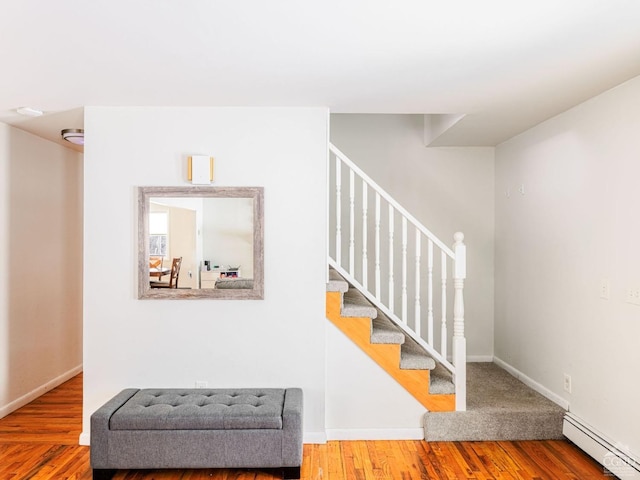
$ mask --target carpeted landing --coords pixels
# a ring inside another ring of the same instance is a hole
[[[467,363],[467,412],[427,412],[424,417],[425,440],[430,441],[520,440],[562,439],[562,422],[565,410],[533,390],[501,368],[492,363]]]
[[[528,387],[503,369],[492,363],[467,363],[467,412],[429,412],[424,415],[425,439],[430,441],[523,440],[562,439],[562,423],[565,410]],[[454,386],[449,372],[432,358],[415,342],[399,328],[333,269],[330,269],[330,280],[327,285],[327,292],[342,292],[341,315],[345,317],[368,317],[372,319],[370,343],[401,344],[400,368],[431,370],[429,392],[436,394],[454,393]]]

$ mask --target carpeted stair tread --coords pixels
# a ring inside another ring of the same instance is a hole
[[[371,305],[364,295],[354,288],[350,288],[347,292],[343,293],[343,304],[341,314],[344,317],[367,317],[373,319],[377,317],[377,309]]]
[[[403,344],[405,341],[405,335],[384,313],[377,309],[377,317],[372,320],[371,336],[370,340],[372,344]]]
[[[429,441],[537,440],[562,438],[562,422],[565,410],[528,387],[504,370],[492,363],[467,363],[467,412],[430,412],[424,415],[425,439]]]
[[[455,394],[455,387],[452,374],[444,367],[438,363],[430,373],[430,381],[429,394]]]
[[[431,370],[429,392],[433,394],[452,394],[455,390],[451,374],[447,369],[436,363],[434,359],[429,355],[411,338],[407,335],[379,309],[373,306],[364,295],[354,288],[334,269],[330,267],[329,274],[329,280],[327,287],[327,292],[341,292],[343,301],[341,313],[342,317],[367,317],[372,319],[370,340],[371,344],[392,344],[401,345],[401,357],[399,361],[401,369],[425,370]]]
[[[432,370],[436,365],[435,360],[418,345],[413,339],[406,335],[405,341],[401,347],[400,369],[425,370]]]
[[[329,274],[329,281],[326,288],[327,292],[339,292],[343,293],[349,291],[349,283],[334,269],[330,267]]]

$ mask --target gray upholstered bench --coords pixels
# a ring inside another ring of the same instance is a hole
[[[302,417],[303,405],[302,390],[298,388],[279,389],[128,389],[121,392],[96,411],[91,417],[91,463],[94,479],[110,479],[117,469],[265,468],[282,469],[286,478],[299,478],[302,459]]]

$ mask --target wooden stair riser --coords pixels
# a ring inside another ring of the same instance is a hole
[[[455,411],[455,395],[447,394],[429,395],[430,370],[415,370],[399,369],[401,346],[396,344],[374,344],[370,343],[371,331],[371,319],[367,317],[341,317],[342,300],[340,292],[326,292],[326,316],[335,325],[360,348],[426,408],[430,411]]]

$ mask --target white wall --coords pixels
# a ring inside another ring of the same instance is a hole
[[[446,244],[452,246],[454,232],[463,231],[468,254],[468,275],[465,284],[465,314],[468,352],[471,357],[490,359],[493,353],[494,201],[494,149],[487,147],[452,147],[426,148],[424,144],[423,115],[369,115],[331,114],[331,141],[356,164]]]
[[[495,348],[496,356],[569,402],[571,411],[615,441],[640,453],[639,367],[640,307],[625,302],[626,289],[633,285],[640,286],[640,189],[637,182],[640,176],[640,77],[580,105],[498,146],[496,150],[496,297]],[[610,280],[610,301],[599,298],[601,279]],[[572,378],[572,394],[563,391],[563,376],[567,372]],[[517,190],[524,184],[524,196]]]
[[[204,201],[202,235],[206,240],[203,246],[203,259],[211,261],[212,266],[217,265],[227,267],[241,267],[241,276],[253,278],[253,200],[244,198],[231,198],[221,199],[217,198]]]
[[[398,383],[327,319],[327,346],[327,398],[326,421],[327,435],[330,440],[403,439],[424,439],[424,432],[421,426],[425,408]]]
[[[0,418],[27,403],[80,371],[82,360],[82,155],[76,152],[0,122],[0,266],[0,413]]]
[[[327,110],[318,108],[85,108],[85,158],[84,423],[83,443],[87,443],[91,413],[117,392],[126,387],[193,387],[196,381],[207,381],[210,387],[299,386],[305,390],[305,436],[307,441],[324,439],[325,385],[325,350],[326,190]],[[264,300],[137,300],[136,295],[136,187],[146,185],[186,185],[186,156],[196,154],[214,155],[216,186],[265,186],[265,287]]]

